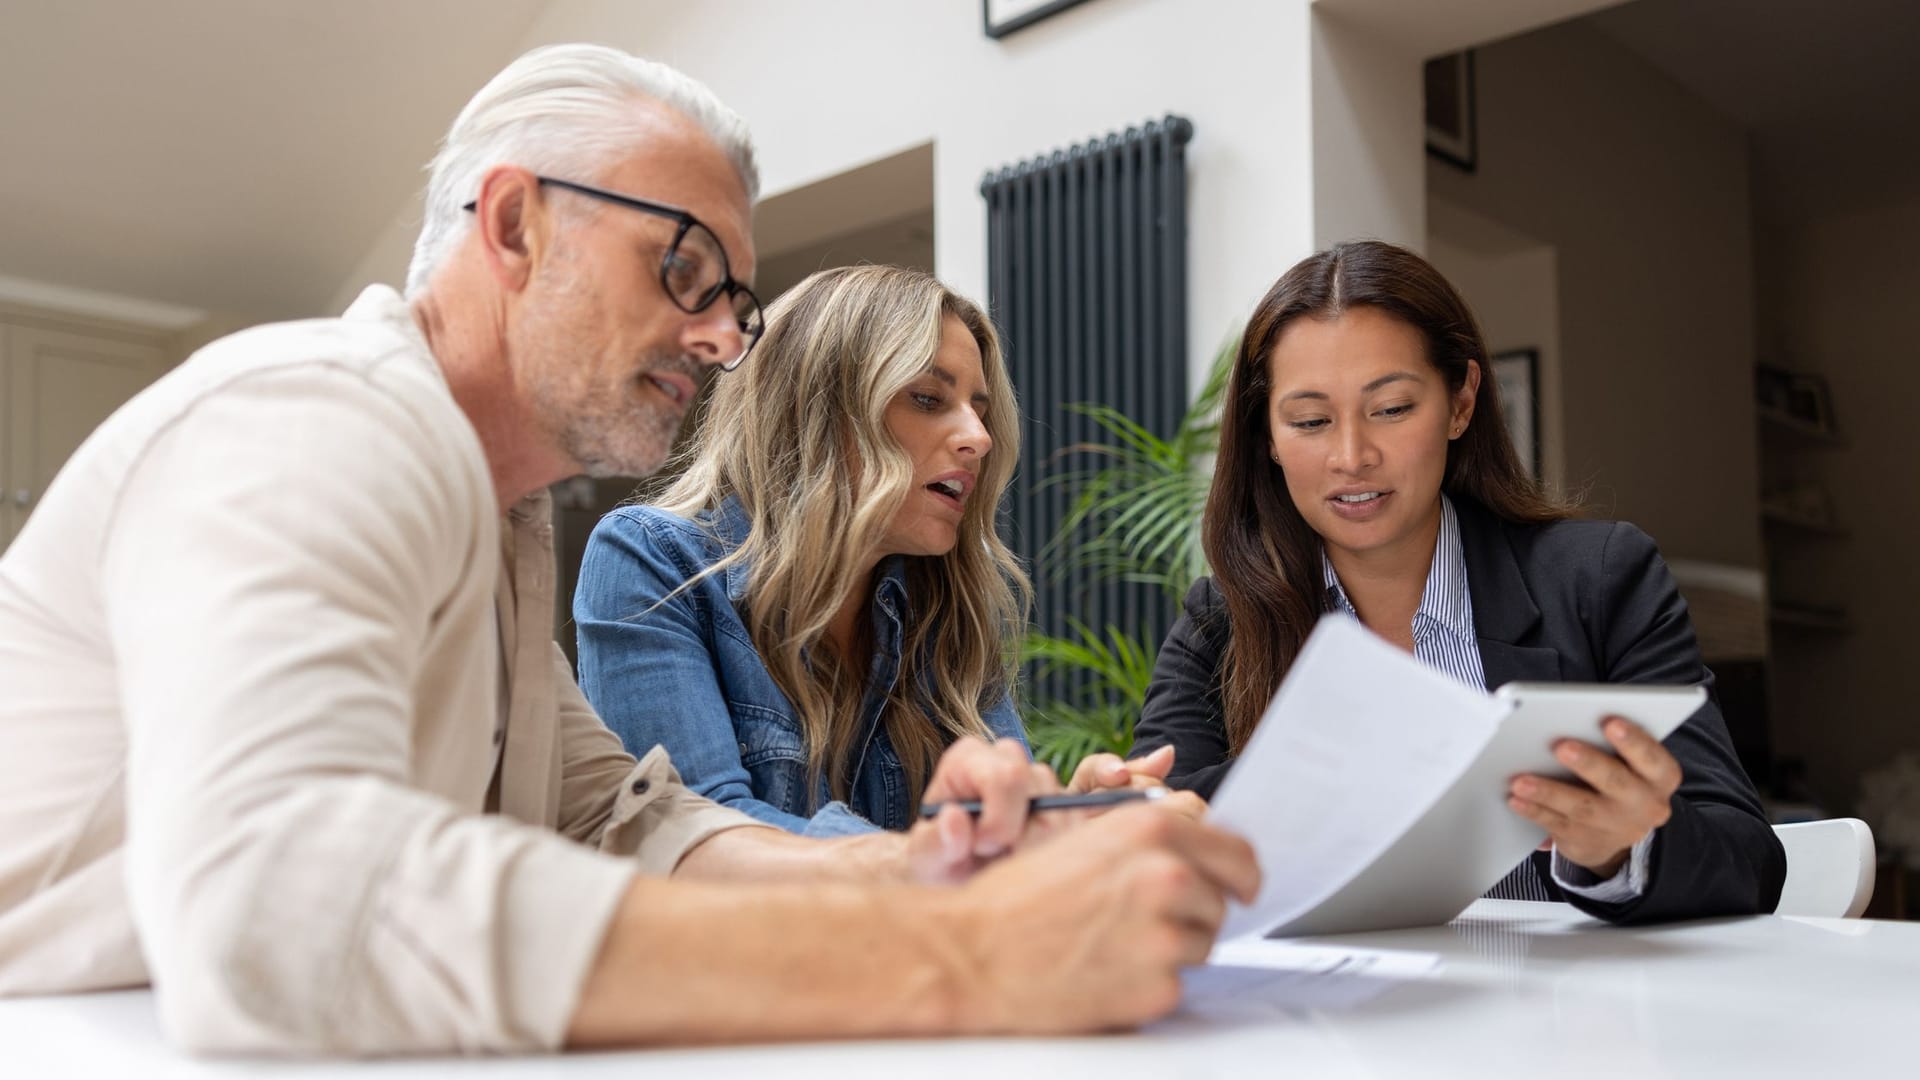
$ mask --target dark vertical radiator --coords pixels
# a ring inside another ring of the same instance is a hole
[[[1185,149],[1194,129],[1188,119],[1172,116],[988,173],[981,186],[988,205],[989,306],[1001,332],[1023,414],[1022,459],[1005,507],[1009,541],[1035,574],[1035,625],[1048,634],[1071,637],[1068,616],[1076,617],[1104,636],[1108,625],[1136,634],[1156,648],[1173,616],[1172,603],[1151,585],[1098,582],[1087,569],[1064,570],[1062,557],[1043,562],[1039,556],[1069,512],[1073,492],[1046,478],[1097,463],[1087,455],[1062,453],[1073,445],[1104,438],[1100,428],[1066,406],[1084,402],[1113,406],[1161,437],[1172,434],[1187,404]],[[1078,682],[1056,677],[1030,688],[1039,698],[1066,696]]]

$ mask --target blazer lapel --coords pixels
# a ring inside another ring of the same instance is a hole
[[[1542,617],[1530,594],[1502,522],[1467,496],[1451,495],[1458,522],[1485,682],[1490,690],[1512,681],[1561,681],[1560,655],[1553,648],[1527,645]]]

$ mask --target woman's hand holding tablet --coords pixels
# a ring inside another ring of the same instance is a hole
[[[1539,731],[1538,743],[1549,756],[1511,778],[1507,798],[1509,808],[1544,829],[1562,857],[1602,878],[1613,876],[1636,843],[1669,820],[1671,799],[1682,779],[1681,765],[1660,742],[1705,703],[1705,691],[1698,687],[1654,687],[1516,683],[1503,686],[1497,695],[1515,703],[1503,726],[1519,724]],[[1605,743],[1591,739],[1594,726],[1600,731]]]

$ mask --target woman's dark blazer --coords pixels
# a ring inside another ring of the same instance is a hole
[[[1650,853],[1648,890],[1634,901],[1607,905],[1566,893],[1562,898],[1588,913],[1618,923],[1640,923],[1716,915],[1772,912],[1785,876],[1785,855],[1762,812],[1754,787],[1737,760],[1713,695],[1713,675],[1703,666],[1684,602],[1652,539],[1634,525],[1594,520],[1523,526],[1499,519],[1470,499],[1453,496],[1486,685],[1491,689],[1516,680],[1706,685],[1710,700],[1664,742],[1684,770],[1669,822],[1659,830]],[[1136,736],[1134,757],[1168,744],[1176,748],[1172,784],[1210,797],[1230,765],[1218,671],[1229,633],[1225,601],[1210,577],[1194,584],[1160,652]],[[1538,877],[1556,895],[1544,851],[1534,856]]]

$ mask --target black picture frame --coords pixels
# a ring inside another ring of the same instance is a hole
[[[1428,154],[1472,174],[1477,169],[1477,99],[1474,50],[1465,50],[1426,61],[1423,74],[1425,118],[1425,146]]]
[[[1786,389],[1785,412],[1793,419],[1822,434],[1831,435],[1837,434],[1829,387],[1824,377],[1811,373],[1797,372],[1790,375]]]
[[[1765,364],[1756,365],[1755,399],[1757,407],[1764,416],[1814,434],[1833,436],[1838,434],[1829,387],[1823,376],[1809,372],[1795,371]]]
[[[1081,3],[1086,0],[982,0],[983,30],[987,37],[996,40]]]
[[[1787,411],[1787,403],[1793,374],[1784,369],[1764,364],[1756,365],[1755,376],[1755,391],[1756,403],[1761,409],[1784,415]]]
[[[1521,464],[1536,481],[1542,478],[1543,464],[1539,376],[1539,353],[1537,348],[1528,347],[1501,351],[1492,356],[1490,375],[1496,380],[1501,407],[1508,433]]]

